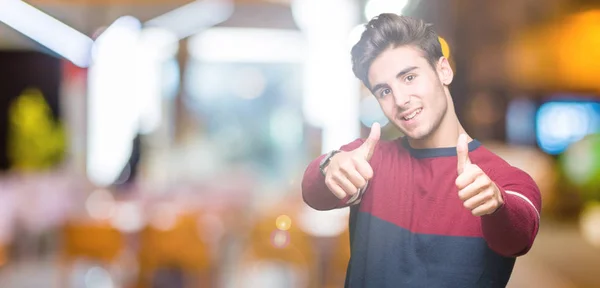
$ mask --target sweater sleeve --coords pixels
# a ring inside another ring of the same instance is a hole
[[[489,175],[499,189],[505,204],[491,215],[482,216],[482,227],[483,235],[491,249],[504,256],[513,257],[524,255],[531,249],[539,228],[541,205],[541,195],[538,186],[530,176],[525,172],[510,165],[499,167]]]
[[[360,202],[360,198],[365,191],[361,191],[359,198],[353,200],[350,196],[340,200],[331,192],[325,183],[325,178],[321,173],[319,167],[321,160],[325,157],[326,153],[311,161],[305,171],[302,181],[302,194],[304,202],[309,206],[319,211],[329,210],[346,207]],[[359,147],[364,143],[365,139],[358,139],[341,147],[340,150],[345,151],[351,151]],[[374,154],[370,162],[375,174],[374,162],[378,153],[378,147],[376,147]]]

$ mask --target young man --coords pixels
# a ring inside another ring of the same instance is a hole
[[[418,20],[393,14],[383,14],[369,21],[360,40],[352,49],[353,71],[377,99],[385,115],[406,136],[392,141],[379,141],[381,127],[375,124],[366,140],[359,139],[312,161],[306,169],[302,184],[303,200],[314,209],[325,210],[351,206],[350,224],[352,252],[345,287],[505,287],[511,275],[516,257],[528,253],[537,234],[540,219],[541,197],[538,187],[528,174],[510,165],[469,136],[458,121],[448,87],[453,79],[453,72],[447,59],[443,57],[438,37],[430,25]]]

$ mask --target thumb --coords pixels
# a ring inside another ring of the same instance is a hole
[[[466,166],[471,163],[468,154],[469,153],[468,146],[468,138],[466,134],[461,134],[458,139],[456,148],[457,150],[457,158],[458,162],[457,167],[458,173],[461,174],[464,170],[465,166]]]
[[[368,137],[365,141],[360,148],[364,151],[366,152],[365,158],[367,161],[371,159],[372,156],[376,146],[380,138],[381,130],[379,123],[378,124],[377,122],[372,125],[370,133]]]

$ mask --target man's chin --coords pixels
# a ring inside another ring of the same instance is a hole
[[[422,129],[418,129],[423,127],[412,127],[414,128],[409,130],[402,126],[401,123],[393,122],[392,122],[395,126],[402,134],[404,136],[412,140],[420,140],[424,139],[428,136],[427,133],[423,133]]]
[[[406,138],[413,140],[422,140],[426,138],[428,136],[426,135],[420,131],[402,131],[402,132]]]

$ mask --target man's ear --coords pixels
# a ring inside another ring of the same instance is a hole
[[[443,84],[447,86],[451,84],[452,83],[454,74],[449,62],[447,58],[442,56],[438,61],[437,67],[437,71],[439,78]]]

